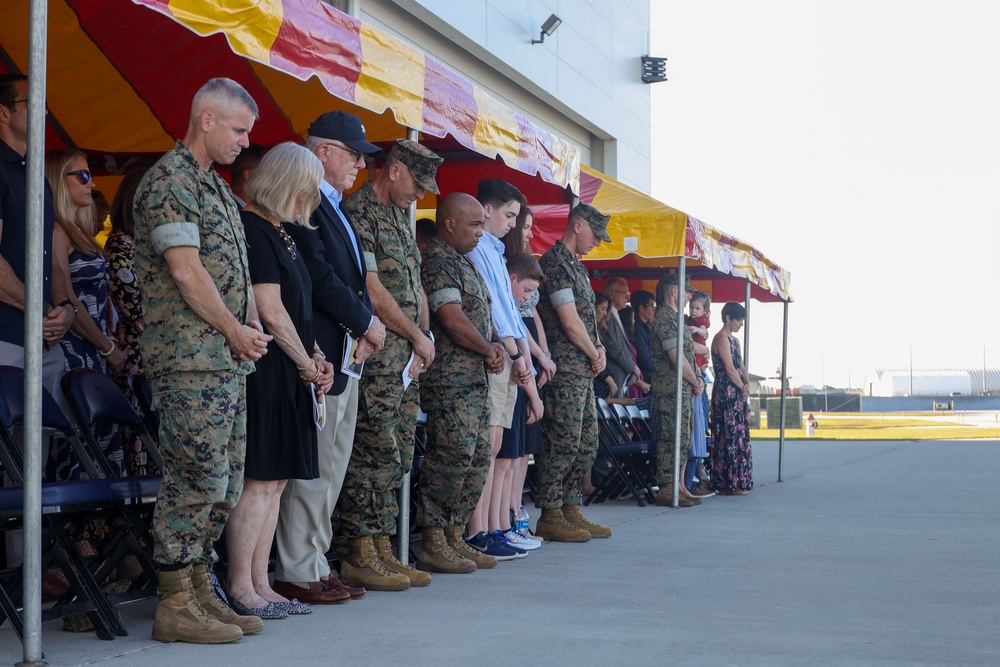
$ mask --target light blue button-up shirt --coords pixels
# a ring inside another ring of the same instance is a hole
[[[526,339],[527,332],[513,297],[509,274],[503,254],[504,246],[500,239],[484,231],[479,243],[466,257],[474,264],[486,284],[492,299],[492,320],[499,336]]]

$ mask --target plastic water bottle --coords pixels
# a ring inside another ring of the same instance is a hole
[[[530,529],[530,522],[528,513],[524,505],[522,505],[515,519],[515,529],[525,535],[527,535]]]

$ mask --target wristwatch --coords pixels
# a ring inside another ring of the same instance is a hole
[[[57,304],[60,307],[66,306],[70,306],[74,311],[74,315],[78,315],[78,307],[69,299],[67,299]]]

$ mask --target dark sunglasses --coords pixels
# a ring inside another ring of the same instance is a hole
[[[72,176],[79,176],[84,186],[93,180],[93,176],[89,170],[77,170],[65,173],[67,177]]]

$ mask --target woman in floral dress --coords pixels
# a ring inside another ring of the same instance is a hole
[[[711,347],[715,382],[712,395],[711,426],[713,441],[711,456],[711,486],[720,495],[746,495],[753,487],[752,455],[749,428],[749,377],[744,364],[736,334],[742,329],[746,314],[744,307],[737,302],[728,302],[722,310],[723,328],[714,336]]]

